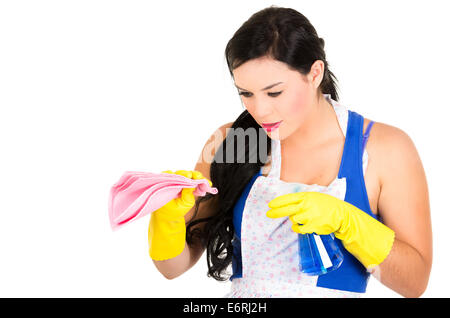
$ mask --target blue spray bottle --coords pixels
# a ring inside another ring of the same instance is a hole
[[[312,233],[314,234],[298,234],[299,262],[299,268],[301,272],[312,276],[325,274],[339,268],[343,261],[344,257],[339,247],[335,241],[334,234],[324,235],[319,235]],[[300,188],[298,188],[296,192],[300,192]]]

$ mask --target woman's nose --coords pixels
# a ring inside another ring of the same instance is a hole
[[[273,108],[269,103],[265,102],[258,102],[254,104],[255,114],[257,117],[258,118],[270,118],[273,111]]]

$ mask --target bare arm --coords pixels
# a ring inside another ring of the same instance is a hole
[[[160,273],[164,275],[165,278],[170,279],[176,278],[188,270],[197,263],[198,260],[204,252],[204,248],[200,246],[195,247],[191,247],[185,242],[185,247],[181,254],[173,258],[167,260],[159,261],[153,260],[154,264]]]
[[[378,205],[379,214],[382,218],[383,223],[395,231],[396,237],[391,251],[387,258],[371,272],[381,283],[402,295],[406,297],[419,297],[426,289],[431,269],[432,259],[432,233],[428,190],[425,173],[418,153],[412,141],[406,133],[394,127],[384,124],[378,137],[381,152],[381,156],[377,156],[380,174],[381,190]]]

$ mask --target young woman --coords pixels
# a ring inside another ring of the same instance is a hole
[[[395,127],[365,118],[339,103],[334,74],[329,69],[324,49],[324,43],[306,17],[292,9],[272,6],[256,13],[238,29],[227,45],[225,53],[230,73],[246,110],[234,121],[219,127],[205,145],[193,171],[182,170],[175,172],[191,178],[207,178],[219,190],[218,194],[195,198],[191,189],[184,189],[182,197],[172,201],[151,216],[149,230],[150,255],[159,271],[169,279],[179,276],[195,264],[206,248],[209,276],[219,280],[232,279],[232,288],[228,297],[357,297],[364,293],[371,273],[386,286],[406,297],[418,297],[426,290],[432,262],[432,237],[427,184],[420,158],[412,141],[406,133]],[[320,276],[308,276],[299,270],[298,233],[334,234],[345,258],[338,269]],[[259,130],[264,128],[266,135],[256,134],[258,140],[243,138],[239,151],[233,151],[237,128]],[[247,159],[262,150],[267,157],[253,161]],[[225,160],[225,153],[234,155],[232,162]],[[226,272],[231,264],[233,272],[231,277]],[[211,163],[204,155],[213,156]]]

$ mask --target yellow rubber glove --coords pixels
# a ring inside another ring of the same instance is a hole
[[[268,204],[270,209],[266,214],[269,218],[288,217],[293,223],[292,230],[301,234],[315,233],[319,235],[334,233],[335,237],[341,240],[344,247],[352,254],[368,269],[378,265],[386,258],[392,247],[395,236],[395,232],[368,214],[349,203],[330,195],[318,192],[297,192],[279,196],[272,200]]]
[[[159,209],[153,212],[151,216],[148,231],[149,251],[150,257],[154,260],[164,260],[169,259],[181,254],[185,246],[186,226],[184,217],[186,213],[190,211],[195,204],[195,197],[193,194],[195,188],[183,188],[180,197],[173,199]],[[182,175],[188,178],[195,179],[204,179],[203,175],[198,171],[177,170],[174,174]],[[162,173],[174,173],[168,170]],[[211,181],[208,180],[211,187],[212,185]]]

